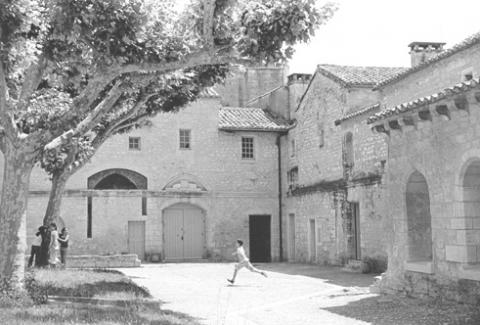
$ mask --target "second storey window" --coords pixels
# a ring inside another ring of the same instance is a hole
[[[294,139],[292,139],[291,142],[291,157],[295,157],[296,153],[296,144]]]
[[[180,149],[191,149],[191,130],[187,129],[180,129],[179,133],[180,145]]]
[[[129,149],[132,150],[140,150],[140,137],[129,137]]]
[[[254,159],[254,138],[252,137],[242,137],[242,159]]]

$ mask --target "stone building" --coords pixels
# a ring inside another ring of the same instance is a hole
[[[289,261],[342,264],[351,261],[359,266],[358,260],[369,257],[385,262],[386,258],[385,238],[382,229],[384,218],[384,208],[382,175],[387,155],[386,141],[383,137],[372,133],[365,120],[370,114],[380,109],[378,94],[372,91],[376,84],[402,71],[402,68],[356,67],[349,66],[319,65],[314,75],[294,74],[289,76],[288,85],[273,90],[247,103],[272,110],[294,121],[294,126],[282,140],[283,153],[282,158],[282,232],[284,252]]]
[[[279,258],[278,203],[279,189],[278,176],[279,156],[278,137],[290,128],[285,119],[277,118],[262,109],[239,107],[250,98],[284,83],[284,68],[262,67],[236,71],[224,85],[205,92],[200,99],[178,113],[163,113],[153,118],[151,126],[113,137],[104,144],[88,164],[69,179],[63,202],[60,226],[69,226],[71,234],[71,254],[102,254],[136,253],[143,260],[231,259],[236,238],[243,238],[254,262],[275,260]],[[33,238],[36,228],[41,224],[47,203],[50,184],[48,177],[39,167],[32,172],[27,224],[29,240]]]
[[[388,143],[389,149],[385,180],[388,191],[387,197],[388,207],[386,234],[389,260],[388,269],[382,283],[383,287],[415,294],[422,294],[454,299],[479,304],[480,300],[480,79],[480,33],[445,51],[442,43],[415,42],[410,45],[413,67],[379,84],[377,89],[381,99],[382,110],[369,118],[368,123],[379,134],[383,134]],[[424,57],[423,61],[415,58]],[[436,55],[430,56],[433,51]]]

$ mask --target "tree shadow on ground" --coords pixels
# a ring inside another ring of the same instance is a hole
[[[192,325],[199,324],[197,319],[185,314],[168,310],[161,310],[157,308],[147,308],[139,306],[120,307],[110,306],[78,306],[66,308],[62,306],[49,305],[41,308],[28,308],[16,311],[13,315],[20,324],[75,324],[79,323],[94,324],[127,324],[138,325],[142,324],[151,325]]]
[[[321,279],[328,283],[343,286],[350,287],[354,286],[359,287],[370,287],[375,281],[375,277],[378,274],[364,274],[345,271],[340,267],[331,266],[311,265],[287,263],[274,263],[272,264],[258,264],[258,267],[267,271],[281,273],[291,275],[297,275]]]
[[[473,306],[460,304],[452,302],[443,302],[431,300],[426,300],[404,297],[385,295],[371,297],[351,302],[346,305],[322,308],[323,309],[336,314],[366,322],[372,325],[451,325],[476,325],[480,324],[480,312]]]

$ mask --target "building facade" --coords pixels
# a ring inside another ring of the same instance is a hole
[[[237,238],[243,239],[254,261],[270,261],[279,259],[278,202],[279,191],[278,174],[279,148],[277,144],[279,135],[286,132],[289,126],[287,122],[257,108],[236,107],[253,95],[284,83],[284,68],[263,67],[236,71],[224,86],[204,92],[200,99],[177,113],[162,113],[152,119],[151,126],[113,137],[102,146],[89,163],[69,179],[63,200],[60,227],[67,226],[71,234],[71,255],[96,254],[100,255],[135,253],[143,260],[179,261],[205,259],[230,259]],[[44,216],[51,184],[45,172],[36,167],[31,177],[27,224],[29,241],[33,237]]]
[[[386,288],[400,290],[409,293],[444,297],[478,304],[480,288],[480,183],[479,179],[480,153],[479,149],[480,89],[480,33],[447,50],[440,50],[437,55],[420,63],[377,86],[384,109],[368,119],[373,129],[388,140],[389,152],[386,182],[388,190],[388,223],[387,230],[389,263],[388,270],[381,286]],[[414,56],[436,51],[442,44],[411,43],[411,51]]]

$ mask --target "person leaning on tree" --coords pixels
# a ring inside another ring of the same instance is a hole
[[[58,241],[60,245],[60,261],[64,268],[66,266],[67,250],[68,252],[69,239],[68,228],[64,227],[65,228],[62,228],[61,232],[58,238]]]

